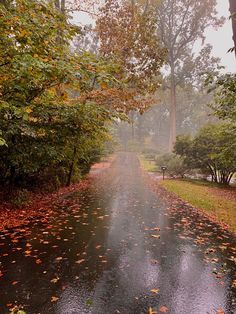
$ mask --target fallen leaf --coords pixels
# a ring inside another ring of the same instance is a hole
[[[165,306],[163,306],[159,309],[161,313],[167,313],[169,309]]]
[[[51,302],[55,302],[59,300],[59,298],[55,296],[52,296],[51,298]]]
[[[12,285],[16,285],[18,282],[19,281],[14,281],[13,280]]]
[[[159,289],[152,289],[151,292],[157,294],[159,291]]]
[[[42,262],[42,260],[40,259],[36,259],[35,263],[37,264],[41,264]]]
[[[160,236],[161,235],[151,235],[151,237],[156,238],[158,238],[159,240]]]
[[[77,261],[74,263],[80,264],[86,260],[84,259],[82,259]]]
[[[54,279],[50,280],[52,283],[56,283],[60,280],[59,277],[55,277],[57,278],[52,278]]]
[[[157,314],[156,310],[155,312],[151,307],[149,307],[149,311],[148,314]]]

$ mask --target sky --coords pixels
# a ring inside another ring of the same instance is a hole
[[[230,14],[229,9],[229,0],[217,0],[217,9],[219,16],[224,16],[226,19],[224,26],[216,30],[212,29],[214,28],[209,28],[206,32],[206,42],[211,44],[213,47],[213,53],[212,51],[213,56],[221,58],[221,63],[225,68],[225,72],[234,72],[236,69],[236,61],[234,53],[227,53],[228,50],[233,47],[232,32],[232,28],[231,21],[229,18]],[[89,24],[93,21],[89,18],[87,14],[79,13],[81,14],[75,14],[73,19],[75,23],[79,21],[83,24]]]
[[[231,20],[229,20],[229,0],[217,0],[218,4],[217,5],[217,9],[220,16],[224,16],[226,19],[224,26],[217,30],[217,31],[213,29],[209,29],[206,33],[206,37],[207,42],[213,46],[213,55],[217,57],[221,58],[221,63],[225,68],[226,72],[233,72],[236,68],[236,62],[235,58],[234,53],[227,53],[228,49],[232,48],[234,46],[232,38],[232,29]]]

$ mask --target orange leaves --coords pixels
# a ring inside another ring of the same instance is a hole
[[[86,259],[83,259],[79,260],[74,263],[79,264],[80,264],[86,261],[84,260]]]
[[[154,289],[150,290],[152,293],[158,294],[159,290],[160,289]]]
[[[150,306],[149,309],[148,314],[157,314],[156,310],[155,312]]]
[[[216,313],[217,314],[225,314],[225,313],[222,309],[218,309]]]
[[[16,285],[18,282],[19,281],[14,281],[13,280],[12,285]]]
[[[53,296],[51,298],[51,302],[53,303],[58,301],[59,299],[59,297]]]
[[[35,263],[39,265],[40,264],[42,264],[42,260],[38,258],[39,259],[36,259]]]

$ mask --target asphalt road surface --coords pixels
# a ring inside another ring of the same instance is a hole
[[[169,313],[182,314],[236,313],[235,300],[235,265],[236,257],[235,238],[212,223],[178,204],[174,207],[152,192],[151,188],[146,184],[140,169],[138,158],[133,153],[120,153],[110,168],[96,175],[91,185],[84,191],[71,194],[61,200],[61,205],[56,207],[54,216],[33,221],[27,226],[12,229],[0,234],[0,299],[0,313],[9,313],[8,309],[17,306],[24,309],[27,314],[114,314],[118,313],[125,314]]]

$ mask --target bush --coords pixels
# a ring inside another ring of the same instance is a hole
[[[158,156],[156,160],[157,166],[161,169],[162,166],[166,166],[167,168],[167,174],[168,174],[172,177],[179,177],[184,178],[187,173],[189,173],[189,169],[187,165],[184,163],[184,159],[174,154],[163,154],[165,155]]]

